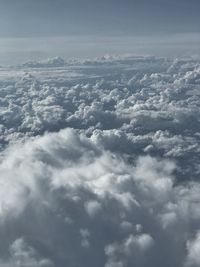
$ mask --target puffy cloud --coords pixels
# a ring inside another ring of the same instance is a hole
[[[153,57],[145,58],[115,58],[109,57],[86,62],[79,62],[52,68],[45,64],[36,69],[26,65],[11,69],[1,68],[0,113],[0,142],[1,146],[0,161],[0,266],[55,266],[62,267],[95,266],[99,267],[160,266],[169,267],[198,266],[200,205],[199,162],[199,98],[197,93],[199,88],[199,60],[185,60],[158,59]]]
[[[129,266],[159,266],[164,261],[164,266],[182,266],[187,259],[188,264],[195,263],[198,246],[198,238],[192,240],[188,237],[198,230],[200,215],[199,206],[200,200],[199,196],[200,188],[198,182],[188,183],[184,185],[174,185],[174,178],[175,164],[168,160],[159,160],[149,156],[141,157],[132,164],[128,163],[122,158],[110,152],[100,148],[90,139],[86,138],[83,134],[79,135],[73,130],[67,129],[57,133],[48,134],[28,141],[23,145],[15,145],[6,150],[0,166],[1,180],[1,187],[0,204],[1,208],[0,219],[0,235],[3,244],[0,248],[1,262],[6,266],[13,262],[13,266],[27,266],[27,262],[32,266],[64,266],[68,264],[72,266]]]
[[[188,241],[187,244],[188,254],[186,264],[186,266],[191,266],[195,267],[200,265],[200,233],[198,232],[195,237],[194,239]]]
[[[46,259],[41,259],[35,250],[31,247],[27,245],[25,241],[21,238],[16,240],[15,240],[10,247],[10,251],[11,253],[12,259],[10,263],[13,266],[18,266],[23,267],[21,266],[34,267],[52,267],[54,266],[50,260]]]
[[[124,266],[131,265],[134,261],[134,264],[139,266],[141,264],[147,264],[147,255],[145,255],[148,250],[150,250],[153,245],[154,242],[151,236],[147,234],[141,234],[143,235],[135,236],[131,235],[121,243],[117,243],[111,244],[106,246],[105,251],[105,253],[108,259],[107,260],[106,267],[117,266]],[[145,261],[144,257],[146,257]]]

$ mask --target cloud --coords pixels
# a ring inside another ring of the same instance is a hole
[[[24,144],[12,146],[4,152],[4,157],[0,166],[1,179],[0,216],[0,234],[2,242],[0,249],[1,261],[5,266],[13,262],[18,266],[26,266],[27,262],[32,266],[63,266],[67,264],[81,266],[132,266],[133,262],[137,266],[159,266],[164,260],[164,266],[182,266],[187,261],[190,265],[197,262],[198,237],[190,239],[191,235],[198,230],[200,215],[199,206],[200,200],[199,196],[200,188],[198,182],[175,185],[174,174],[176,167],[174,163],[168,160],[160,160],[147,156],[140,157],[132,165],[119,156],[100,148],[90,139],[78,134],[73,130],[67,129],[60,132],[45,135],[28,141]]]
[[[25,241],[21,238],[14,241],[12,245],[10,246],[10,250],[12,257],[12,262],[9,263],[13,265],[12,266],[20,266],[35,267],[52,267],[54,266],[51,261],[50,261],[47,259],[41,259],[38,255],[36,251],[31,247],[27,245]]]
[[[50,58],[46,60],[39,61],[37,62],[38,61],[33,61],[27,62],[23,64],[22,63],[22,67],[35,68],[44,68],[55,67],[53,68],[60,67],[64,67],[65,65],[66,64],[64,59],[60,57],[56,57],[54,58]]]
[[[0,142],[1,146],[0,161],[0,266],[54,266],[63,267],[94,266],[101,267],[158,266],[169,267],[198,266],[199,222],[200,217],[199,152],[199,97],[192,93],[198,91],[199,73],[199,59],[170,60],[151,57],[133,58],[108,57],[88,62],[77,62],[67,66],[51,68],[45,66],[38,68],[22,67],[1,70],[0,111]]]
[[[195,238],[191,240],[190,239],[187,243],[188,254],[186,264],[186,266],[199,266],[200,262],[200,258],[199,254],[200,250],[200,237],[199,232],[197,232]]]

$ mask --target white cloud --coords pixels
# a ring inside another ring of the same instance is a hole
[[[146,234],[141,234],[143,235],[135,236],[131,235],[122,242],[120,243],[116,243],[110,244],[105,247],[105,253],[108,259],[107,260],[106,267],[115,266],[115,264],[121,266],[130,266],[133,262],[138,266],[140,266],[140,264],[146,264],[144,259],[146,255],[145,255],[151,248],[154,244],[154,241],[150,235]]]
[[[199,60],[175,60],[148,58],[112,58],[108,59],[102,59],[68,67],[28,69],[31,74],[22,74],[24,66],[10,72],[4,69],[4,75],[0,80],[1,85],[0,96],[0,142],[1,146],[0,163],[0,236],[1,240],[0,253],[0,266],[55,266],[62,267],[95,266],[99,267],[160,266],[167,267],[198,266],[199,262],[198,252],[199,242],[200,199],[199,168],[199,95],[192,96],[193,90],[198,90],[199,74]],[[74,81],[70,74],[75,72]],[[67,129],[67,125],[75,129]]]
[[[188,241],[187,244],[188,255],[187,256],[186,266],[191,266],[196,267],[200,265],[200,233],[198,232],[195,237],[194,239]]]
[[[17,257],[26,262],[30,258],[31,266],[42,266],[46,261],[57,266],[75,262],[89,266],[93,266],[97,258],[101,259],[96,266],[112,266],[116,265],[131,266],[134,261],[136,266],[160,265],[155,253],[161,253],[167,267],[178,261],[182,264],[184,259],[178,252],[182,248],[187,247],[189,252],[188,260],[194,258],[196,242],[186,238],[194,231],[198,229],[198,222],[200,218],[199,206],[200,200],[199,196],[200,188],[198,182],[184,185],[174,185],[174,178],[173,174],[175,165],[168,160],[159,160],[149,157],[140,157],[133,166],[111,153],[96,147],[92,140],[77,134],[74,130],[67,129],[60,132],[39,137],[22,145],[15,146],[6,151],[0,167],[2,188],[2,192],[0,200],[1,207],[7,207],[1,210],[0,219],[1,219],[0,232],[8,231],[8,227],[12,226],[15,230],[11,232],[6,242],[14,249],[18,243],[20,245],[9,261]],[[22,241],[15,240],[24,240],[25,237],[32,245],[26,247]],[[174,249],[169,256],[167,252],[172,246]],[[105,255],[108,259],[103,262]],[[4,250],[0,249],[1,256]],[[88,255],[81,258],[89,251]],[[16,174],[13,178],[10,174]],[[23,230],[19,226],[23,224]]]

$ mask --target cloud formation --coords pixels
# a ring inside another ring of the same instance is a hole
[[[146,58],[114,58],[108,56],[94,61],[74,62],[62,67],[45,66],[38,68],[19,66],[13,69],[2,69],[1,74],[0,107],[1,137],[0,172],[0,266],[61,267],[68,266],[73,267],[92,266],[103,267],[159,266],[194,267],[199,266],[200,240],[199,236],[200,204],[200,194],[198,153],[200,149],[198,131],[200,62],[196,59],[174,60],[150,57]]]
[[[200,63],[198,58],[182,59],[173,60],[164,58],[144,57],[114,57],[108,55],[98,59],[78,62],[65,63],[60,57],[41,62],[35,63],[34,68],[26,64],[17,68],[1,69],[0,114],[0,125],[1,139],[0,143],[2,151],[10,143],[43,134],[46,130],[52,132],[68,127],[74,128],[85,133],[89,136],[93,135],[93,140],[106,149],[119,154],[125,154],[130,157],[146,154],[175,159],[178,163],[181,180],[187,179],[193,169],[193,175],[198,179],[199,173],[198,161],[199,145],[199,83]],[[62,63],[58,68],[58,62]]]
[[[82,135],[78,135],[74,130],[67,129],[60,132],[39,137],[32,141],[28,141],[23,145],[12,147],[6,151],[0,167],[1,178],[0,219],[0,232],[2,243],[0,250],[3,267],[15,262],[16,266],[64,266],[68,264],[72,266],[132,266],[133,262],[137,266],[158,266],[162,263],[166,266],[183,266],[186,262],[188,266],[198,266],[198,247],[199,237],[195,234],[198,230],[200,217],[199,206],[200,187],[198,182],[175,185],[175,179],[174,172],[176,168],[175,164],[168,160],[158,160],[149,156],[144,156],[135,161],[133,165],[126,162],[120,157],[108,151],[102,150],[91,140]]]

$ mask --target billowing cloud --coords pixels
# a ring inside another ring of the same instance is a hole
[[[20,66],[14,69],[2,69],[0,97],[0,131],[1,135],[0,174],[0,266],[61,267],[68,266],[72,267],[93,266],[101,267],[158,266],[195,267],[199,265],[199,255],[200,185],[198,179],[200,171],[198,157],[200,149],[199,142],[199,99],[198,95],[199,81],[199,61],[195,59],[176,61],[167,59],[106,57],[92,61],[73,63],[62,67],[42,66],[35,68]]]
[[[200,216],[199,203],[200,186],[197,182],[189,183],[185,185],[175,185],[174,171],[176,167],[173,162],[166,160],[158,160],[149,156],[141,157],[132,165],[110,152],[98,148],[92,140],[78,134],[73,130],[67,129],[60,132],[43,136],[6,150],[0,168],[1,177],[0,218],[0,232],[2,243],[0,250],[3,265],[14,261],[17,266],[26,266],[27,262],[32,266],[63,266],[67,264],[71,266],[131,266],[134,261],[135,266],[159,266],[164,261],[164,266],[176,265],[181,267],[186,261],[189,265],[198,263],[198,236],[191,240],[190,236],[198,230]]]

